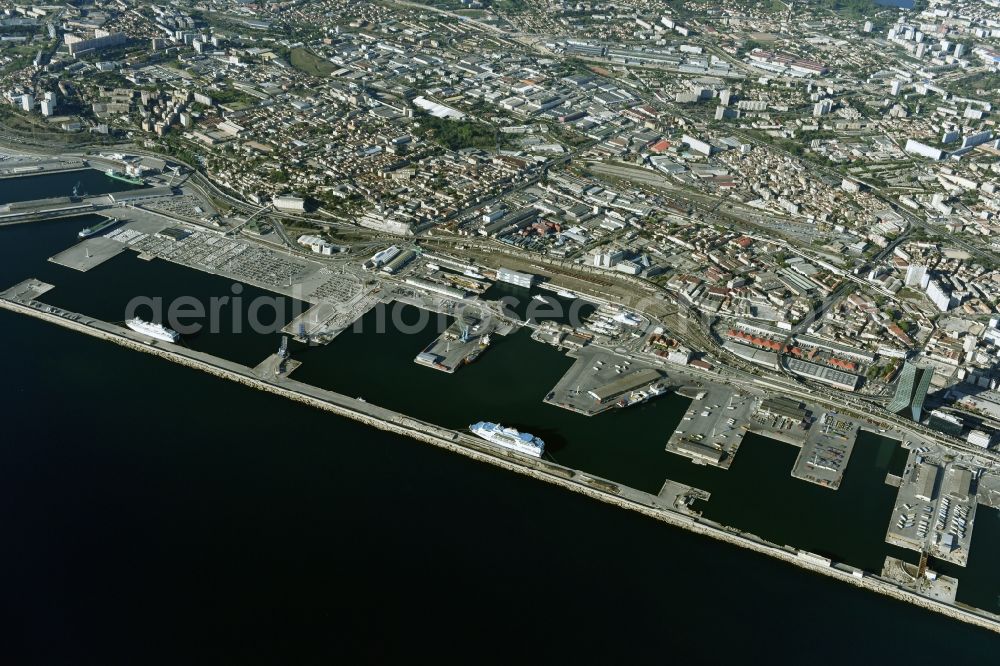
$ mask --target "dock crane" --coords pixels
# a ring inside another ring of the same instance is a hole
[[[919,563],[916,578],[916,582],[918,585],[922,585],[926,578],[926,574],[928,562],[929,554],[926,549],[921,549]]]

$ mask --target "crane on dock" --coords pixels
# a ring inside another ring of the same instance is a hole
[[[927,549],[921,549],[920,553],[920,557],[916,579],[916,583],[922,586],[926,580],[926,574],[929,556]]]

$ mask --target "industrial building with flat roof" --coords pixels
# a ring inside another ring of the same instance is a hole
[[[841,388],[852,391],[856,390],[860,381],[860,376],[822,365],[794,358],[790,358],[787,365],[791,371],[797,374]]]
[[[588,391],[589,395],[602,404],[627,393],[648,385],[660,379],[660,373],[652,369],[644,369],[633,372],[605,385]]]
[[[500,267],[497,272],[497,280],[503,282],[527,288],[531,287],[535,280],[535,275],[515,271],[505,268]]]
[[[945,478],[943,492],[944,494],[963,501],[969,499],[972,480],[972,473],[969,469],[954,467],[950,467],[946,473]]]
[[[695,442],[683,440],[676,445],[677,451],[693,458],[707,461],[717,465],[721,462],[724,452],[718,449]]]
[[[918,499],[926,501],[931,501],[935,496],[934,492],[938,475],[938,467],[927,463],[920,463],[916,469],[916,479],[917,487],[914,496]]]
[[[764,400],[761,404],[760,409],[771,414],[801,421],[805,419],[808,413],[799,401],[783,396],[776,396]]]

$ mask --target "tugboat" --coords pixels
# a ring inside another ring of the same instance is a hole
[[[463,363],[468,364],[474,362],[479,356],[491,343],[491,338],[489,334],[486,334],[480,341],[479,347],[471,352],[465,359]]]

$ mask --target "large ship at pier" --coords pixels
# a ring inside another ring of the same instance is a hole
[[[515,429],[503,427],[499,424],[488,422],[479,422],[468,427],[471,432],[481,438],[493,444],[531,456],[540,458],[544,450],[544,442],[539,438],[528,433],[522,433]]]
[[[144,185],[146,184],[144,179],[127,175],[113,169],[107,169],[105,172],[106,176],[115,180],[128,183],[135,185]]]
[[[640,404],[660,395],[666,392],[666,388],[661,384],[658,383],[645,388],[633,391],[627,396],[622,398],[616,405],[618,407],[626,407]]]
[[[171,329],[155,323],[145,321],[137,317],[125,321],[126,325],[132,330],[144,335],[160,340],[168,342],[175,343],[180,339],[180,334]]]
[[[84,228],[78,233],[78,237],[82,239],[96,235],[105,231],[117,224],[118,224],[119,220],[115,218],[109,218],[91,227]]]

